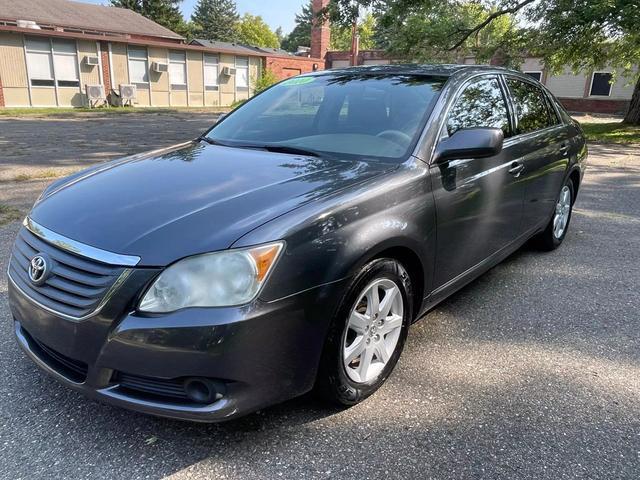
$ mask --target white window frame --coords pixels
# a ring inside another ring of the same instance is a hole
[[[42,39],[38,37],[31,37],[25,36],[24,41],[25,58],[28,77],[28,83],[30,88],[47,88],[51,89],[66,88],[78,89],[81,88],[80,70],[78,65],[79,57],[78,53],[77,42],[73,41],[68,42],[74,46],[74,53],[56,52],[54,49],[54,39],[50,37]],[[29,68],[29,54],[47,55],[50,63],[50,78],[35,78]],[[56,56],[73,58],[75,79],[60,79],[56,71]],[[28,42],[30,39],[39,40],[48,45],[48,52],[28,48]],[[33,85],[33,80],[50,81],[54,83],[51,85]],[[60,85],[61,80],[63,82],[77,82],[77,85]]]
[[[169,85],[172,90],[183,91],[187,90],[188,79],[187,60],[187,55],[186,51],[176,50],[169,50],[168,54],[169,72]],[[183,70],[184,79],[183,83],[173,81],[171,71],[171,65],[181,65]],[[174,60],[170,57],[172,53],[176,53],[184,55],[184,60]]]
[[[538,81],[542,83],[543,77],[543,71],[535,70],[525,70],[527,71],[523,71],[522,73],[527,75],[533,73],[540,74],[540,78]],[[532,76],[531,78],[533,78]]]
[[[205,91],[219,91],[220,62],[220,56],[217,54],[211,54],[203,53],[203,79]],[[207,84],[206,67],[216,66],[215,67],[216,72],[215,77],[215,84]],[[215,58],[215,63],[207,62],[207,57],[211,58]]]
[[[588,98],[589,97],[594,97],[598,98],[605,97],[610,97],[612,92],[613,84],[614,83],[609,83],[609,91],[607,95],[594,95],[592,92],[594,79],[596,74],[608,74],[612,76],[613,79],[613,72],[609,71],[594,71],[591,75]]]
[[[249,76],[250,70],[250,57],[246,56],[235,56],[234,63],[235,61],[236,75],[236,92],[250,92],[250,74]],[[246,86],[238,87],[237,83],[238,75],[238,70],[244,70],[245,68],[247,73],[246,77],[246,81],[247,85]],[[238,64],[239,59],[247,59],[247,64],[245,67],[244,65],[240,66]]]
[[[149,54],[147,46],[136,46],[127,45],[127,67],[129,84],[139,86],[143,86],[143,88],[149,88],[150,82],[149,59]],[[142,81],[138,82],[136,81],[132,81],[131,74],[131,61],[136,62],[145,62],[145,66],[147,81]],[[140,58],[132,58],[130,54],[131,48],[145,50],[146,56],[144,60]]]

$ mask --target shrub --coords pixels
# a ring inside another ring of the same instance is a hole
[[[280,80],[278,78],[272,70],[268,69],[264,69],[259,77],[255,80],[255,93],[259,93]]]

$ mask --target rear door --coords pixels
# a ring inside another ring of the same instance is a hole
[[[437,214],[437,246],[434,285],[437,289],[455,280],[516,239],[521,231],[522,209],[524,191],[519,181],[520,164],[516,162],[511,148],[507,146],[500,154],[487,158],[473,158],[449,161],[432,165],[430,170]],[[505,91],[498,75],[484,75],[470,80],[458,93],[451,106],[441,134],[441,140],[461,129],[481,127],[502,128],[507,138],[513,135]]]
[[[522,231],[527,233],[539,228],[548,222],[555,206],[556,200],[568,166],[570,143],[568,127],[562,123],[559,116],[543,89],[535,83],[515,76],[505,75],[505,80],[510,95],[515,125],[514,136],[506,143],[525,166],[519,179],[524,189],[524,203]]]

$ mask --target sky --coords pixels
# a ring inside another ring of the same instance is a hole
[[[300,12],[302,4],[306,3],[307,0],[236,0],[237,7],[239,14],[249,13],[262,16],[266,23],[274,30],[278,27],[282,27],[284,34],[289,32],[295,27],[295,15]],[[184,0],[181,8],[185,19],[189,19],[198,0]],[[101,4],[105,5],[109,3],[108,0],[78,0],[87,3]]]

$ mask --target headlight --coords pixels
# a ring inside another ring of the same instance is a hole
[[[166,313],[189,307],[219,307],[246,304],[255,298],[283,248],[283,243],[279,242],[263,246],[198,255],[184,259],[172,265],[162,272],[145,294],[139,305],[139,311],[154,313]]]

